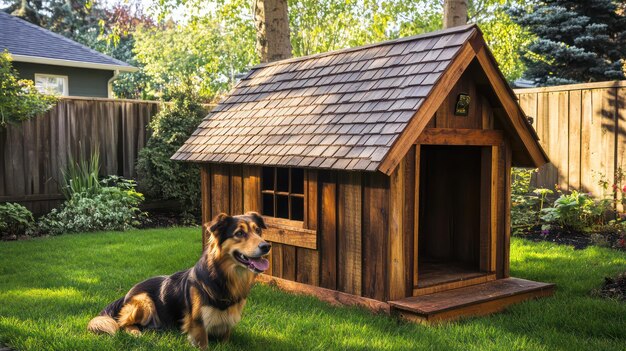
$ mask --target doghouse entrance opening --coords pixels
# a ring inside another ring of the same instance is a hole
[[[481,200],[481,176],[491,177],[489,174],[481,174],[482,157],[491,157],[488,153],[483,152],[483,147],[473,146],[433,146],[421,145],[420,166],[418,256],[418,288],[467,279],[485,274],[480,270]]]

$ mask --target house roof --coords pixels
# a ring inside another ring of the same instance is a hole
[[[136,71],[136,68],[126,63],[98,52],[74,41],[4,12],[0,11],[0,51],[7,49],[11,54],[13,60],[19,62],[25,62],[54,65],[98,69],[128,71]]]
[[[480,32],[476,26],[469,25],[370,45],[263,64],[254,67],[218,105],[213,109],[183,146],[173,155],[172,159],[197,162],[230,163],[368,171],[381,170],[388,175],[398,162],[392,162],[383,169],[382,164],[394,148],[408,149],[422,131],[416,132],[410,144],[402,146],[396,145],[403,134],[412,134],[416,130],[407,127],[416,122],[417,115],[438,85],[453,86],[455,82],[444,81],[443,77],[448,70],[458,71],[453,62],[467,59],[465,53],[472,49],[469,41]],[[428,120],[418,122],[425,127]]]

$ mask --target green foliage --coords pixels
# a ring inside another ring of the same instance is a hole
[[[38,229],[39,234],[57,235],[66,233],[85,232],[104,230],[128,230],[138,225],[140,217],[145,215],[137,208],[144,198],[142,194],[135,190],[136,184],[131,180],[122,180],[118,177],[103,180],[101,186],[95,191],[76,192],[72,193],[71,198],[64,203],[60,210],[54,209],[48,214],[39,220]]]
[[[61,191],[66,198],[71,198],[73,194],[81,193],[94,194],[100,190],[101,185],[99,181],[99,177],[100,161],[99,152],[95,151],[89,159],[83,158],[76,162],[70,155],[69,163],[66,168],[62,171],[64,184],[61,188]]]
[[[153,198],[179,200],[185,212],[198,212],[200,197],[199,171],[197,166],[188,163],[176,162],[169,159],[178,150],[196,128],[206,113],[205,109],[189,94],[181,94],[170,104],[163,104],[159,113],[153,118],[148,127],[151,135],[146,145],[139,153],[137,164],[137,171],[139,176],[141,188],[149,196]]]
[[[553,193],[550,189],[538,189],[532,190],[530,185],[532,176],[537,170],[531,169],[513,168],[511,180],[511,226],[513,234],[521,234],[539,224],[541,210],[543,209],[546,197]]]
[[[521,48],[522,58],[528,69],[525,76],[543,85],[552,85],[582,82],[613,80],[626,78],[623,67],[626,57],[626,13],[622,2],[611,0],[590,1],[586,0],[534,0],[529,5],[513,7],[510,12],[513,21],[531,32],[535,37],[529,45]]]
[[[34,219],[32,214],[28,209],[21,205],[16,203],[2,203],[0,206],[0,238],[8,238],[6,237],[28,234],[33,227]]]
[[[57,100],[56,97],[39,93],[35,87],[32,81],[18,79],[18,74],[11,64],[11,57],[7,50],[0,52],[0,129],[10,124],[26,120],[46,111],[53,107]]]
[[[485,39],[495,58],[500,69],[508,81],[512,81],[521,78],[526,68],[521,58],[521,53],[527,45],[529,45],[532,39],[532,34],[516,23],[511,18],[506,9],[511,6],[525,2],[514,0],[471,0],[469,3],[468,13],[469,12],[470,21],[479,24]]]
[[[143,66],[143,71],[149,79],[147,86],[150,95],[168,100],[173,99],[177,92],[188,87],[193,87],[193,93],[203,101],[210,101],[231,88],[238,74],[247,71],[250,66],[259,62],[255,51],[255,29],[251,20],[242,20],[249,9],[241,0],[233,0],[202,17],[196,18],[186,24],[177,25],[173,24],[156,28],[139,27],[135,33],[135,43],[134,52],[136,60]]]
[[[554,225],[571,230],[580,232],[585,230],[594,225],[599,225],[604,223],[604,217],[607,211],[611,210],[611,204],[610,200],[594,200],[589,194],[573,191],[569,194],[563,194],[554,202],[553,207],[544,208],[541,212],[541,219],[550,225]]]

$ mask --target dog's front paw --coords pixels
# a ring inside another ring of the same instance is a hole
[[[208,338],[204,338],[204,340],[201,338],[199,338],[199,340],[195,338],[191,335],[188,335],[188,339],[189,341],[193,346],[198,348],[202,350],[206,350],[208,345]]]

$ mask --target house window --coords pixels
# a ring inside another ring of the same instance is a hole
[[[295,168],[286,168],[264,167],[262,173],[262,215],[298,221],[304,221],[304,170]]]
[[[56,95],[65,96],[69,95],[68,90],[68,77],[66,76],[55,75],[45,74],[35,74],[35,87],[41,92],[45,94],[51,94]]]

